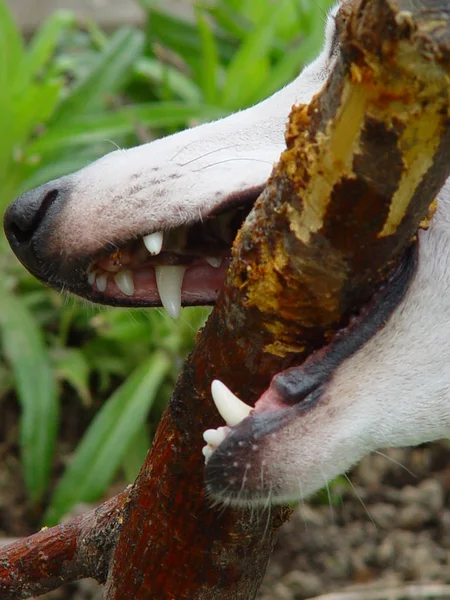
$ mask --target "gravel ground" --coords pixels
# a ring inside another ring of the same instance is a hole
[[[360,597],[362,585],[383,589],[414,583],[427,584],[450,584],[450,513],[449,502],[450,478],[449,447],[446,442],[412,450],[387,450],[384,456],[377,454],[365,458],[349,477],[350,483],[336,485],[332,492],[342,497],[333,505],[307,503],[299,507],[291,521],[284,526],[260,593],[259,600],[299,600],[358,586]],[[429,587],[419,591],[419,597],[428,596]]]

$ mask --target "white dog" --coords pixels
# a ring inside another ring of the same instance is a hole
[[[176,318],[182,304],[213,304],[224,279],[232,240],[283,150],[286,119],[293,103],[308,103],[325,82],[339,50],[335,28],[336,6],[327,20],[325,45],[320,55],[291,84],[258,105],[222,119],[125,151],[117,150],[79,171],[23,195],[11,205],[5,216],[5,232],[19,259],[39,278],[53,286],[105,304],[133,306],[162,305]],[[450,429],[450,187],[448,181],[439,196],[437,212],[428,231],[420,231],[418,265],[408,288],[385,326],[354,352],[344,358],[309,404],[251,413],[220,382],[213,384],[215,401],[230,427],[206,432],[207,488],[223,502],[247,504],[296,500],[313,492],[372,450],[387,446],[411,445],[446,437]]]

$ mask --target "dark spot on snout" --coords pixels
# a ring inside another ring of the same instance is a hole
[[[52,225],[54,217],[61,209],[65,202],[69,188],[64,178],[51,182],[27,192],[22,195],[9,206],[4,217],[4,228],[6,236],[13,250],[21,262],[33,273],[39,277],[43,277],[41,273],[47,252],[46,243],[52,230]]]

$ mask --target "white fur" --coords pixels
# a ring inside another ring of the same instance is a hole
[[[202,125],[132,149],[114,151],[66,179],[71,188],[65,206],[56,221],[55,234],[52,240],[53,249],[66,255],[94,253],[109,242],[118,243],[138,234],[144,235],[163,228],[167,229],[197,221],[220,205],[233,194],[264,185],[285,146],[284,135],[286,121],[293,103],[307,103],[323,84],[329,72],[328,55],[333,29],[331,17],[328,22],[328,34],[324,50],[314,63],[307,67],[294,82],[259,104],[218,121]]]

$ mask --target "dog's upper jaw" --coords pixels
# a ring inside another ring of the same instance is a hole
[[[213,304],[223,281],[232,241],[240,225],[264,186],[285,145],[284,134],[287,118],[293,103],[308,103],[326,80],[333,58],[334,18],[330,16],[324,50],[291,84],[259,104],[218,121],[202,125],[132,149],[114,151],[76,173],[49,183],[22,196],[9,209],[5,218],[7,236],[18,257],[36,276],[58,289],[64,289],[97,302],[130,306],[150,306],[163,304],[173,316],[178,315],[180,304]]]
[[[50,241],[52,251],[71,255],[96,253],[104,245],[123,241],[160,230],[167,230],[199,221],[256,190],[262,189],[285,146],[284,133],[288,115],[294,103],[308,103],[325,81],[329,71],[327,48],[296,80],[260,104],[215,122],[209,123],[127,150],[117,150],[70,176],[67,182],[69,190],[54,225],[54,233]]]

